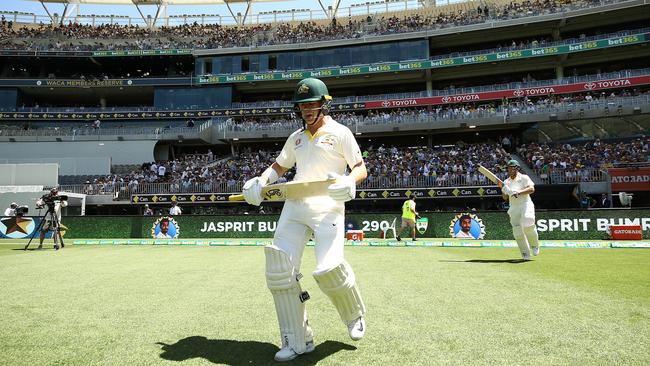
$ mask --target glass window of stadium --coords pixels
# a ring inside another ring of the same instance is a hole
[[[212,70],[214,74],[227,74],[243,72],[262,72],[272,70],[294,70],[342,66],[383,62],[428,59],[428,44],[426,40],[414,40],[412,41],[405,41],[333,48],[293,52],[284,52],[275,54],[254,54],[243,56],[221,56],[212,58]],[[243,58],[249,61],[244,62]]]
[[[170,88],[160,87],[155,89],[154,96],[154,106],[158,109],[168,110],[183,109],[206,109],[218,107],[228,107],[232,102],[232,86],[208,86],[210,87],[190,88]]]

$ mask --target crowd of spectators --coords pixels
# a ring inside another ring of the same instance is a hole
[[[362,149],[369,176],[360,188],[444,187],[453,186],[472,186],[493,185],[477,169],[482,164],[503,179],[507,177],[506,162],[513,157],[510,152],[516,142],[512,137],[504,136],[497,141],[488,143],[470,144],[460,141],[452,145],[429,147],[368,146]],[[83,194],[117,194],[127,198],[132,194],[175,192],[183,193],[238,192],[246,180],[258,175],[273,162],[279,152],[271,150],[253,150],[249,148],[231,157],[217,157],[212,153],[186,155],[170,161],[146,163],[128,173],[116,174],[87,181],[83,186]],[[650,137],[644,137],[633,140],[616,142],[606,142],[596,139],[583,144],[525,144],[513,149],[518,157],[544,181],[550,177],[554,177],[553,183],[593,181],[603,177],[592,173],[617,164],[648,164]],[[290,170],[279,182],[291,180],[294,172]]]
[[[589,108],[593,105],[616,104],[627,98],[642,96],[650,96],[650,91],[640,88],[624,89],[605,92],[589,92],[561,95],[546,95],[538,97],[524,97],[516,99],[508,99],[504,109],[503,100],[471,103],[462,103],[405,108],[385,109],[374,109],[362,111],[336,111],[331,113],[333,119],[353,129],[357,126],[444,121],[495,117],[501,117],[557,111],[573,107]],[[287,115],[278,116],[261,116],[229,117],[224,124],[225,128],[235,131],[293,130],[301,127],[300,121]]]
[[[239,191],[245,181],[259,174],[273,162],[279,153],[278,151],[265,150],[253,151],[249,149],[232,157],[217,158],[210,151],[206,154],[188,155],[168,162],[146,163],[127,174],[115,174],[86,181],[83,193],[90,194],[110,194],[120,192],[127,197],[131,194],[169,192],[234,192]],[[416,187],[463,185],[485,185],[490,184],[482,175],[477,173],[478,164],[490,167],[501,175],[505,174],[505,163],[510,156],[499,144],[485,144],[471,145],[460,142],[454,146],[435,148],[417,147],[419,148],[375,147],[371,146],[363,151],[368,170],[368,178],[362,186],[366,188],[384,188],[409,186]],[[278,181],[283,182],[292,179],[294,173],[293,168]]]
[[[125,174],[113,174],[109,176],[96,178],[84,184],[84,194],[111,194],[117,192],[127,197],[131,194],[143,193],[186,192],[198,193],[203,192],[234,192],[240,190],[244,181],[258,174],[271,164],[277,154],[271,151],[261,150],[253,153],[249,151],[240,153],[235,157],[216,157],[210,149],[206,154],[195,154],[187,155],[165,162],[151,162],[142,164],[139,168]],[[281,181],[286,181],[287,177],[283,177]]]
[[[224,26],[217,24],[201,24],[195,23],[169,27],[164,26],[154,29],[130,25],[104,24],[95,26],[70,22],[64,25],[55,27],[50,24],[40,24],[34,27],[14,27],[12,23],[3,19],[0,23],[0,48],[28,50],[62,50],[79,51],[92,50],[214,48],[309,42],[337,39],[350,39],[366,36],[419,31],[471,24],[558,12],[568,8],[588,7],[602,2],[594,0],[527,0],[499,6],[480,6],[474,10],[457,10],[449,12],[414,14],[399,18],[395,16],[370,16],[366,19],[351,19],[344,23],[333,20],[327,24],[320,24],[310,21],[296,23],[260,24],[241,26]]]
[[[415,148],[379,147],[375,149],[371,147],[364,152],[368,173],[368,177],[364,185],[369,188],[425,187],[466,186],[487,185],[492,184],[478,170],[479,165],[486,166],[502,178],[506,176],[506,163],[511,155],[498,143],[472,144],[467,144],[460,142],[452,146],[444,146],[435,148],[419,147]]]
[[[552,183],[556,181],[573,182],[598,180],[599,175],[593,173],[612,166],[622,164],[650,164],[650,155],[649,151],[650,137],[646,136],[629,141],[611,142],[604,142],[598,139],[581,144],[541,144],[532,143],[523,145],[517,149],[518,153],[537,174],[543,179],[550,179]]]
[[[588,109],[594,107],[600,108],[604,105],[616,107],[624,102],[629,103],[635,101],[632,97],[650,97],[650,90],[643,88],[636,88],[601,92],[589,92],[561,95],[548,95],[537,97],[526,97],[508,100],[505,109],[501,100],[470,103],[463,103],[403,108],[332,112],[332,118],[354,130],[357,127],[370,125],[414,123],[427,123],[451,120],[464,120],[493,117],[506,118],[517,115],[559,111],[569,109]],[[6,122],[0,126],[0,136],[47,135],[66,136],[108,134],[112,133],[139,134],[163,133],[168,130],[181,127],[190,128],[198,126],[205,120],[177,121],[140,121],[136,123],[110,122],[102,123],[100,129],[96,122],[90,121],[77,123],[41,122],[28,124]],[[231,117],[222,122],[217,121],[217,125],[231,131],[252,131],[295,130],[302,127],[303,123],[287,114],[282,115],[266,115]]]

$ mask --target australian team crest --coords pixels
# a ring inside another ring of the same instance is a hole
[[[157,219],[153,224],[151,230],[151,237],[155,239],[169,239],[178,238],[180,234],[180,228],[179,224],[175,221],[173,217],[164,216]]]
[[[298,91],[297,89],[298,94],[305,94],[309,92],[309,86],[305,84],[303,84],[299,86]]]
[[[416,221],[416,228],[419,234],[423,235],[426,231],[428,227],[428,218],[418,218]]]
[[[482,220],[476,214],[468,213],[459,213],[450,222],[449,230],[450,236],[454,238],[473,239],[483,239],[485,235],[485,226]]]

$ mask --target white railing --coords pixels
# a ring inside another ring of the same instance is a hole
[[[551,168],[549,169],[536,169],[534,170],[544,184],[576,183],[585,182],[603,182],[607,180],[607,172],[603,170],[591,168],[577,169],[565,169]]]

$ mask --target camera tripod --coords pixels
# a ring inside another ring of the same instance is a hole
[[[43,216],[42,216],[39,224],[34,231],[28,243],[24,248],[26,251],[37,233],[40,233],[47,220],[50,222],[48,229],[53,231],[54,248],[56,250],[65,246],[60,231],[61,225],[58,216],[55,211],[55,205],[48,205],[47,210]],[[49,220],[45,219],[49,216]]]

